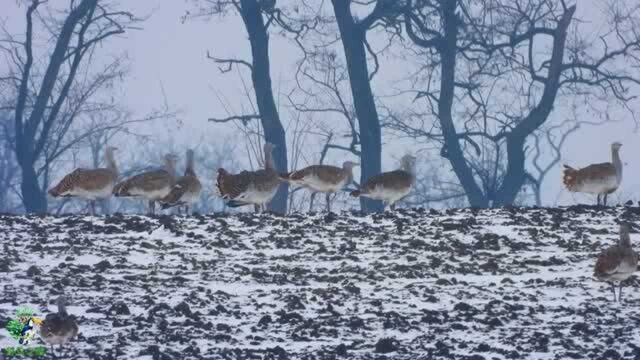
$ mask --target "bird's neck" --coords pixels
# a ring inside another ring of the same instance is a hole
[[[165,164],[165,170],[169,173],[172,178],[175,178],[176,176],[176,171],[175,164],[172,162],[174,161],[167,161]]]
[[[187,165],[185,169],[185,175],[194,176],[196,176],[194,169],[194,163],[193,158],[191,155],[187,160]]]
[[[274,162],[272,152],[270,151],[268,151],[264,153],[265,159],[265,170],[275,170]]]
[[[619,180],[622,176],[622,170],[623,168],[618,149],[612,149],[612,162],[616,170],[616,175]]]
[[[107,151],[106,156],[107,168],[111,170],[116,174],[118,174],[118,168],[112,151]]]

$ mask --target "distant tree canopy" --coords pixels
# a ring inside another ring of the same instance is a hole
[[[513,205],[526,184],[534,185],[536,203],[540,203],[540,183],[560,159],[560,149],[569,135],[583,124],[596,124],[602,121],[577,117],[554,124],[547,123],[555,107],[568,108],[561,100],[575,104],[581,101],[603,118],[614,100],[623,109],[631,110],[632,90],[639,82],[640,77],[634,69],[639,65],[640,44],[635,26],[638,22],[639,8],[633,1],[583,2],[556,0],[413,0],[330,1],[303,0],[294,4],[282,1],[261,2],[265,28],[284,34],[303,52],[296,73],[296,88],[288,94],[290,102],[296,112],[330,114],[347,120],[350,143],[342,145],[328,142],[323,150],[346,151],[361,158],[361,182],[381,172],[382,134],[386,131],[437,147],[442,158],[448,162],[459,188],[441,193],[426,194],[422,199],[454,199],[464,194],[472,207]],[[374,93],[387,85],[373,84],[374,77],[392,63],[381,60],[381,55],[396,57],[395,64],[407,68],[395,69],[394,73],[404,72],[394,85],[400,89],[384,101]],[[603,9],[597,32],[576,16],[577,7],[584,5]],[[204,1],[218,5],[217,11],[222,13],[223,5],[241,8],[248,5],[239,1]],[[362,210],[379,211],[379,203],[362,201]],[[393,104],[398,98],[410,96],[409,106]],[[329,139],[336,140],[334,130],[322,132]],[[541,163],[542,153],[551,159],[545,164]],[[236,60],[225,59],[228,64],[243,64]],[[423,182],[420,187],[426,191],[430,185]]]
[[[416,100],[426,105],[426,111],[407,117],[394,117],[393,128],[441,144],[441,155],[448,160],[471,205],[477,207],[512,205],[526,181],[533,178],[525,168],[528,144],[549,118],[559,99],[569,97],[583,99],[587,102],[617,100],[622,108],[627,108],[627,102],[633,99],[631,88],[640,83],[640,75],[637,71],[640,59],[640,39],[634,24],[638,24],[639,6],[630,1],[595,2],[584,6],[604,6],[605,26],[596,35],[576,18],[576,8],[584,2],[537,0],[465,0],[451,1],[407,0],[405,6],[402,36],[409,39],[421,65],[413,82]],[[424,116],[433,120],[425,122]]]

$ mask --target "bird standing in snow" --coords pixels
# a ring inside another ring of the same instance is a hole
[[[611,144],[612,162],[593,164],[581,169],[576,169],[564,164],[565,169],[563,173],[563,182],[567,189],[572,192],[580,192],[593,194],[597,194],[597,205],[601,205],[601,195],[603,198],[602,205],[606,206],[608,194],[614,192],[619,186],[622,180],[622,174],[623,166],[619,154],[619,150],[622,145],[618,141]]]
[[[619,288],[618,301],[620,301],[623,282],[632,275],[636,271],[638,262],[638,254],[632,249],[630,239],[629,230],[629,226],[625,224],[620,224],[620,238],[618,243],[608,248],[601,253],[598,258],[595,267],[594,276],[598,279],[602,281],[610,282],[614,297],[614,301],[616,301],[615,282],[619,280]]]
[[[68,314],[66,310],[66,303],[68,300],[64,295],[57,298],[57,302],[58,312],[47,314],[41,325],[40,334],[45,343],[50,344],[53,351],[53,346],[57,344],[61,350],[62,346],[78,334],[78,326],[74,317]]]

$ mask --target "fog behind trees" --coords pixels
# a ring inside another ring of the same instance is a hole
[[[373,1],[366,5],[340,6],[341,2],[297,1],[206,1],[121,3],[95,0],[94,14],[80,14],[65,50],[59,71],[53,76],[50,96],[40,100],[41,115],[35,109],[68,15],[83,4],[91,8],[92,1],[75,1],[71,11],[67,1],[39,4],[33,14],[34,62],[25,93],[23,120],[40,119],[31,142],[31,160],[18,150],[15,123],[25,59],[26,15],[33,1],[14,1],[0,18],[4,27],[1,70],[0,210],[12,212],[37,211],[64,212],[83,210],[84,202],[45,199],[46,188],[76,167],[95,167],[102,163],[103,150],[107,143],[120,147],[117,156],[122,175],[160,165],[163,152],[171,151],[182,156],[188,147],[196,149],[196,171],[203,181],[205,190],[196,211],[209,212],[225,209],[214,193],[214,173],[220,165],[233,171],[261,167],[261,145],[266,139],[277,144],[276,163],[284,172],[315,163],[340,164],[348,158],[364,164],[355,171],[354,181],[397,167],[397,160],[408,151],[418,154],[417,190],[403,202],[408,206],[453,207],[543,204],[547,206],[594,202],[590,196],[571,194],[561,188],[560,169],[563,162],[579,167],[596,162],[610,161],[610,142],[622,141],[621,157],[626,166],[622,186],[609,200],[614,203],[638,199],[640,166],[634,159],[640,151],[636,130],[638,45],[633,26],[640,15],[634,1],[579,1],[573,14],[573,1],[456,1],[398,1]],[[282,188],[274,209],[309,210],[310,193]],[[90,42],[56,114],[54,110],[72,70],[81,28],[91,18],[84,43]],[[102,211],[143,212],[142,201],[111,199]],[[354,200],[341,193],[336,207],[379,210],[379,204]],[[554,69],[554,39],[560,38],[564,21],[567,27],[560,60]],[[24,193],[37,194],[41,196],[25,205]],[[457,37],[450,48],[446,45],[454,27]],[[529,57],[529,29],[536,33]],[[455,67],[448,69],[452,62],[448,51],[455,51]],[[52,128],[40,139],[49,118]],[[548,80],[558,70],[557,82]],[[37,184],[23,181],[37,178]]]

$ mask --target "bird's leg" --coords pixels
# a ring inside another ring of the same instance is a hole
[[[148,208],[150,216],[155,214],[155,202],[153,200],[149,200],[148,203]]]
[[[330,213],[331,211],[331,201],[330,197],[331,195],[330,193],[326,193],[325,198],[326,196],[326,200],[327,212]]]
[[[603,206],[606,207],[608,194],[606,192],[603,197]]]
[[[613,292],[614,298],[614,300],[612,301],[616,302],[616,292],[615,285],[612,281],[611,283],[611,287]]]
[[[395,211],[396,207],[395,203],[394,203],[390,205],[390,210]]]
[[[623,281],[620,281],[619,287],[618,302],[621,302],[621,298],[623,283]]]
[[[189,217],[190,213],[190,209],[189,205],[185,205],[185,217]]]
[[[91,200],[90,203],[91,215],[94,216],[96,215],[95,208],[95,200]]]

